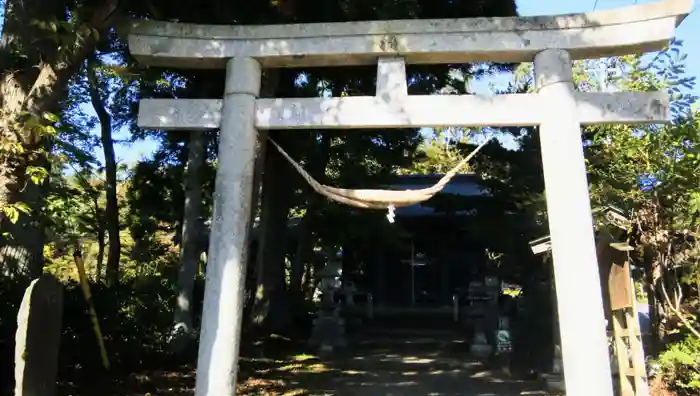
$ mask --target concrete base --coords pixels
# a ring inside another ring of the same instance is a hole
[[[542,374],[542,378],[546,385],[548,391],[557,393],[558,394],[565,394],[566,388],[563,374]]]

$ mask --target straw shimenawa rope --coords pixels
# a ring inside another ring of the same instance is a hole
[[[458,173],[492,138],[488,138],[440,179],[434,186],[417,190],[389,190],[367,189],[351,189],[337,188],[321,184],[317,181],[282,149],[274,140],[268,137],[269,140],[316,192],[334,201],[359,208],[374,209],[387,209],[395,207],[404,207],[423,202],[431,198],[445,187]]]

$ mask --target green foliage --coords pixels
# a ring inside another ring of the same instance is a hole
[[[91,283],[90,285],[103,332],[113,371],[133,373],[145,369],[164,369],[174,362],[165,350],[172,319],[172,309],[176,296],[173,278],[157,276],[144,276],[139,278],[126,279],[117,286],[107,287],[102,283]],[[103,375],[98,348],[91,325],[86,303],[79,285],[75,282],[69,281],[64,283],[63,329],[61,339],[59,374],[61,381],[68,384],[86,378]],[[4,302],[0,308],[0,348],[0,360],[11,363],[14,355],[14,339],[16,328],[16,316],[26,285],[19,282],[4,282],[0,283],[0,299]],[[195,322],[199,321],[201,301],[203,297],[203,283],[198,279],[194,291]],[[10,384],[12,376],[4,373],[0,381],[0,393]]]
[[[660,373],[664,378],[671,390],[676,392],[680,396],[684,396],[697,395],[700,391],[700,339],[692,336],[670,345],[667,350],[661,353],[656,363],[660,369]]]
[[[31,210],[27,204],[22,202],[18,202],[10,204],[4,205],[1,209],[4,214],[10,222],[15,223],[19,220],[20,213],[29,214]]]
[[[652,334],[660,340],[673,334],[698,328],[697,316],[687,313],[695,311],[688,303],[697,298],[700,275],[700,247],[697,242],[700,207],[700,112],[693,104],[698,98],[687,92],[694,87],[694,77],[685,77],[682,63],[685,59],[680,42],[676,42],[666,51],[660,53],[649,61],[636,56],[630,56],[603,60],[594,65],[603,72],[602,77],[591,72],[591,63],[578,63],[577,82],[581,90],[615,90],[639,92],[666,90],[671,98],[672,123],[663,125],[610,125],[589,127],[584,130],[584,142],[588,167],[591,199],[594,206],[603,207],[611,205],[621,208],[631,216],[630,240],[637,248],[632,257],[645,273],[644,283],[652,310]],[[700,338],[691,334],[685,341],[671,342],[660,356],[658,362],[664,381],[669,388],[683,395],[696,395],[700,387]],[[605,219],[598,218],[598,226],[605,226]],[[619,70],[617,74],[609,73],[610,69]]]
[[[672,108],[676,116],[673,123],[669,125],[630,126],[618,125],[591,127],[586,131],[592,198],[599,205],[616,204],[630,210],[638,210],[645,205],[655,204],[663,211],[664,226],[673,228],[694,227],[692,214],[697,212],[697,199],[700,195],[700,161],[697,157],[700,146],[700,113],[690,110],[685,96],[678,91],[678,85],[692,85],[692,81],[679,74],[682,69],[674,63],[666,64],[660,61],[669,57],[663,53],[647,64],[643,64],[641,58],[630,56],[616,59],[615,66],[624,72],[609,84],[622,91],[636,91],[669,90],[673,96]],[[667,52],[676,53],[680,51],[678,42]],[[581,76],[581,80],[590,80],[590,76]],[[585,81],[581,81],[579,85],[583,86]]]

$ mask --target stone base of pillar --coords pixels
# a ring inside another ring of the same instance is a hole
[[[560,393],[562,394],[566,392],[565,382],[563,374],[542,374],[542,379],[545,383],[548,391],[556,393]]]
[[[552,369],[550,373],[541,374],[541,379],[546,385],[548,391],[556,393],[565,393],[565,385],[562,354],[560,345],[555,345],[554,350],[554,356],[552,360]]]
[[[338,347],[343,347],[347,345],[347,341],[345,328],[346,328],[345,320],[337,315],[330,315],[328,316],[320,316],[313,321],[313,329],[312,334],[309,340],[309,345],[312,347],[318,347],[321,353],[329,353]]]
[[[493,346],[486,344],[473,344],[470,348],[470,353],[475,357],[481,359],[486,359],[491,357],[493,352]]]
[[[487,339],[486,334],[482,326],[477,323],[474,331],[474,335],[472,343],[470,347],[470,351],[473,356],[480,359],[488,359],[492,357],[493,351],[493,346],[489,344]]]

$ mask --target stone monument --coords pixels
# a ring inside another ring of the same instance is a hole
[[[349,308],[354,308],[356,304],[355,299],[356,294],[357,295],[358,291],[356,286],[353,281],[348,280],[343,282],[343,287],[342,292],[344,296],[345,301],[345,305]]]
[[[502,371],[510,376],[510,363],[513,346],[512,343],[509,319],[507,316],[498,316],[498,326],[495,332],[495,343],[496,347],[495,354],[501,366]]]
[[[341,305],[338,298],[341,292],[342,283],[341,279],[342,275],[342,264],[338,254],[335,258],[331,257],[328,263],[318,274],[319,280],[319,285],[318,287],[320,300],[318,304],[317,316],[313,321],[313,325],[312,334],[309,341],[310,345],[319,348],[320,352],[325,353],[331,352],[337,347],[341,347],[346,345],[345,320],[340,314]]]
[[[492,354],[494,350],[493,346],[488,339],[488,335],[496,328],[494,320],[497,314],[498,296],[499,285],[495,278],[486,277],[484,282],[472,281],[469,283],[467,300],[468,302],[467,319],[473,330],[473,337],[470,349],[472,354],[476,357],[483,359],[489,358]],[[494,291],[494,281],[496,286]]]
[[[18,325],[15,341],[15,396],[52,396],[56,394],[56,380],[62,324],[63,298],[63,289],[61,285],[52,275],[45,274],[34,280],[26,290],[20,306],[17,321]]]

